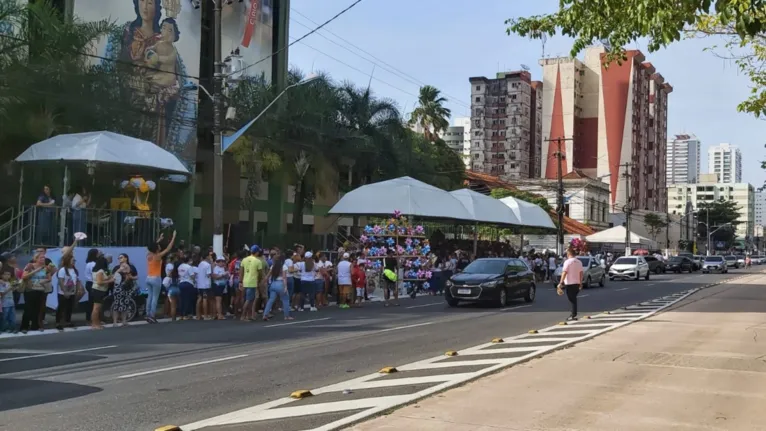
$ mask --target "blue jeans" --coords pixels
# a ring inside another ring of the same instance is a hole
[[[8,331],[16,329],[15,316],[15,308],[12,306],[2,307],[2,318],[0,321],[0,331]]]
[[[269,298],[264,310],[264,317],[269,315],[278,296],[282,302],[283,314],[285,318],[289,317],[290,307],[288,290],[286,291],[284,283],[282,280],[273,280],[269,287]]]
[[[162,281],[160,277],[147,277],[146,279],[147,295],[148,293],[146,308],[146,313],[147,317],[155,318],[155,316],[158,303],[162,287]]]
[[[289,298],[292,298],[294,294],[294,283],[295,285],[294,279],[295,281],[294,277],[289,277],[287,278],[287,282],[288,292]]]
[[[315,307],[316,289],[317,284],[312,281],[307,281],[301,280],[301,295],[300,308],[303,309],[304,307],[307,296],[311,307]]]

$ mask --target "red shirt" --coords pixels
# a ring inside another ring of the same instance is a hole
[[[366,275],[364,271],[359,267],[355,266],[352,271],[352,282],[355,287],[361,288],[366,287]]]

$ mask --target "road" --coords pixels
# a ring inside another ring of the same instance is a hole
[[[566,318],[568,303],[547,284],[540,286],[535,304],[516,303],[505,309],[477,306],[447,307],[438,296],[403,300],[400,307],[383,308],[381,304],[369,304],[362,310],[330,309],[315,313],[296,313],[298,320],[287,323],[276,320],[255,323],[194,321],[26,337],[0,338],[0,430],[20,429],[51,430],[150,430],[166,424],[187,424],[282,398],[296,390],[317,388],[372,373],[385,366],[405,364],[430,358],[450,350],[458,350],[484,343],[497,336],[506,336],[552,325]],[[588,289],[581,295],[580,306],[582,315],[635,304],[745,274],[743,269],[724,275],[691,274],[654,276],[648,281],[609,282],[605,288]],[[311,429],[337,419],[337,414],[319,414],[292,420],[270,421],[236,429],[283,431]]]

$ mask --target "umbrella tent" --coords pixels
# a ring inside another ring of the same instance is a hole
[[[362,186],[346,194],[330,209],[329,214],[344,215],[375,216],[373,215],[388,216],[399,210],[404,215],[427,218],[475,221],[474,217],[463,205],[459,200],[447,192],[410,177],[407,176]]]
[[[590,243],[624,244],[626,237],[626,229],[624,226],[620,225],[596,233],[592,235],[587,236],[586,240]],[[656,248],[656,242],[631,232],[630,235],[630,239],[631,245],[646,247],[651,248]]]
[[[24,164],[51,162],[66,162],[120,165],[127,167],[133,167],[139,171],[144,170],[158,171],[164,173],[190,175],[191,173],[177,157],[171,153],[150,142],[106,131],[58,135],[35,144],[30,147],[14,160],[19,163]]]
[[[508,197],[498,200],[511,209],[519,221],[518,224],[523,226],[555,229],[556,227],[549,215],[543,208],[535,204],[511,197]]]
[[[522,224],[512,209],[499,200],[482,194],[469,189],[460,189],[449,193],[461,202],[477,223],[489,223],[509,225],[520,225]]]

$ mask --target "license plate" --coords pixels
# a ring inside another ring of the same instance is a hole
[[[463,295],[469,295],[472,293],[471,289],[458,289],[458,294]]]

